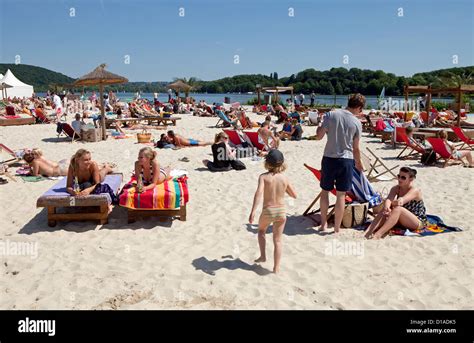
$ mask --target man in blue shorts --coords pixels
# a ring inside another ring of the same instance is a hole
[[[180,135],[176,134],[171,130],[167,132],[167,135],[170,143],[175,145],[176,147],[181,148],[179,147],[199,146],[203,146],[212,145],[212,142],[208,142],[200,140],[192,139],[185,138]]]
[[[336,109],[325,114],[322,124],[317,130],[316,139],[320,140],[327,134],[328,138],[323,155],[321,171],[322,176],[320,184],[322,191],[320,202],[321,214],[321,225],[320,230],[323,231],[327,228],[327,220],[329,204],[329,193],[335,186],[337,195],[337,199],[335,207],[334,233],[338,233],[341,225],[344,209],[346,192],[351,190],[352,186],[352,176],[354,165],[360,172],[363,169],[361,161],[360,149],[359,144],[362,131],[362,124],[356,116],[361,113],[365,105],[365,97],[360,94],[352,94],[348,101],[348,105],[346,109]]]

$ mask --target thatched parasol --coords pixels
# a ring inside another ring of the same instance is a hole
[[[14,87],[10,85],[5,83],[0,83],[0,88],[2,92],[2,99],[7,99],[7,88],[10,88]]]
[[[180,80],[177,81],[168,85],[169,88],[174,90],[178,92],[178,96],[179,96],[179,92],[183,91],[186,94],[190,93],[189,92],[193,87],[187,84]]]
[[[103,96],[103,89],[104,85],[108,85],[115,84],[124,83],[128,82],[128,79],[118,75],[112,73],[105,70],[106,64],[102,64],[91,72],[81,77],[73,83],[77,86],[90,86],[97,85],[99,86],[101,107],[101,118],[102,132],[103,140],[107,139],[106,138],[105,115],[104,101]]]

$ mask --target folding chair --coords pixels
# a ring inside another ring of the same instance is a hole
[[[253,127],[250,121],[247,117],[243,111],[238,115],[240,123],[241,124],[243,129],[252,129]]]
[[[427,139],[431,145],[433,149],[433,151],[440,157],[436,160],[444,159],[444,161],[443,168],[447,166],[449,164],[450,160],[455,160],[457,159],[453,158],[452,153],[448,150],[444,141],[442,138],[437,138],[429,137]]]
[[[236,121],[232,122],[222,110],[216,110],[216,114],[219,118],[219,119],[215,126],[216,128],[220,128],[224,127],[224,123],[226,123],[230,126],[236,127]],[[221,123],[222,121],[222,125]]]
[[[318,194],[305,211],[304,210],[303,216],[310,216],[320,212],[320,208],[316,210],[311,211],[311,210],[320,198],[322,193],[322,191],[321,190]],[[322,180],[321,179],[321,171],[308,165],[305,162],[304,166],[310,171],[311,171],[318,181]],[[346,195],[345,199],[345,203],[347,204],[353,202],[353,200],[350,196]],[[335,197],[336,195],[336,189],[334,188],[329,192],[332,193]],[[332,215],[333,211],[333,210],[328,214],[328,218]],[[335,204],[330,206],[328,207],[330,208],[334,208]]]
[[[371,155],[375,158],[374,162],[369,162],[369,164],[367,176],[369,182],[374,181],[388,181],[397,178],[397,177],[393,171],[393,170],[399,168],[399,164],[394,167],[390,168],[385,165],[382,161],[371,149],[367,147],[367,149]],[[386,179],[388,178],[379,178],[382,176],[386,174],[392,174],[392,178]],[[381,168],[379,167],[383,167],[384,171],[378,172],[380,171],[376,168]],[[374,171],[375,175],[371,175]],[[370,157],[369,156],[369,161],[370,161]],[[360,154],[363,155],[363,153]]]
[[[450,127],[463,144],[459,146],[458,150],[459,149],[462,149],[463,147],[467,145],[467,146],[470,150],[474,150],[474,139],[468,138],[465,134],[463,130],[459,127],[455,126]]]
[[[427,151],[420,146],[413,144],[408,137],[405,132],[399,131],[397,133],[397,139],[398,139],[405,144],[404,148],[397,157],[399,159],[405,159],[411,157],[418,157],[418,155],[422,154],[426,152]],[[403,153],[408,149],[410,149],[408,153],[409,154],[403,155]]]
[[[228,129],[223,129],[223,130],[227,135],[229,137],[229,141],[233,144],[235,145],[239,145],[243,143],[243,142],[237,131]]]
[[[254,131],[244,131],[244,133],[249,139],[254,147],[261,151],[265,150],[265,145],[259,142],[258,132]]]
[[[65,134],[67,137],[71,138],[71,143],[73,142],[81,139],[81,135],[76,132],[68,123],[60,123],[61,127],[61,133],[58,134],[58,138],[61,134]]]

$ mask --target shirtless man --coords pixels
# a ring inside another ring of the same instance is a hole
[[[276,137],[274,133],[269,129],[270,123],[269,121],[265,121],[259,129],[258,132],[259,138],[265,146],[265,150],[276,149],[278,148],[280,140]]]
[[[201,146],[213,145],[212,144],[212,142],[207,142],[200,140],[191,139],[185,138],[180,135],[174,133],[174,131],[170,130],[167,135],[168,135],[171,144],[173,144],[177,147]]]
[[[37,149],[32,150],[24,154],[23,159],[29,164],[32,176],[38,176],[40,175],[48,177],[66,176],[68,171],[69,163],[68,159],[61,160],[59,163],[48,160],[43,157],[41,150]]]

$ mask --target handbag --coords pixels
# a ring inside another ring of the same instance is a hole
[[[350,228],[357,227],[363,225],[367,221],[368,203],[353,203],[355,204],[350,204],[345,207],[343,214],[342,222],[342,226],[346,228]]]
[[[137,137],[138,143],[148,143],[152,140],[151,139],[152,134],[146,131],[148,130],[144,129],[141,133],[137,133]]]

